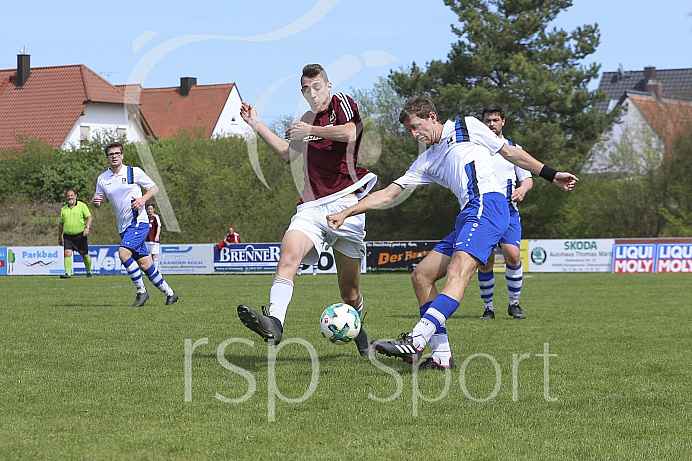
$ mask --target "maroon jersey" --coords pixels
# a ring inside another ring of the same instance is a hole
[[[149,224],[149,231],[145,241],[150,242],[154,242],[156,237],[157,231],[160,227],[161,224],[159,216],[156,213],[152,216],[148,216]]]
[[[325,197],[343,190],[352,185],[369,173],[367,169],[356,166],[362,135],[363,127],[356,103],[348,96],[342,93],[337,93],[332,96],[329,106],[324,111],[315,114],[311,111],[306,112],[300,120],[306,123],[323,127],[343,125],[349,122],[355,123],[357,136],[355,142],[347,143],[309,136],[304,139],[303,145],[305,185],[299,204]]]

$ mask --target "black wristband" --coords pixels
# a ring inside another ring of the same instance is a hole
[[[551,183],[553,182],[557,172],[556,170],[546,165],[544,165],[541,170],[539,174],[539,176],[545,179]]]

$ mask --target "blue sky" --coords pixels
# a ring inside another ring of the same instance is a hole
[[[304,110],[299,90],[299,74],[304,63],[317,62],[327,66],[336,90],[350,92],[351,88],[368,89],[390,70],[416,63],[423,65],[433,59],[444,59],[456,37],[451,31],[451,24],[457,24],[458,18],[441,0],[298,0],[293,2],[260,0],[238,1],[122,0],[118,2],[44,1],[0,0],[3,13],[3,25],[0,29],[0,69],[15,68],[17,52],[25,45],[35,67],[84,64],[114,84],[140,82],[146,87],[178,86],[182,76],[196,77],[199,84],[236,83],[242,98],[256,104],[266,122]],[[574,0],[574,6],[562,13],[553,25],[569,31],[579,25],[597,23],[601,32],[601,46],[585,61],[601,63],[601,71],[615,71],[621,63],[626,70],[640,70],[649,65],[664,69],[692,67],[692,6],[688,0]]]

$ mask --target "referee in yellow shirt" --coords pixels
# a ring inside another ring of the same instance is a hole
[[[89,233],[92,220],[91,214],[87,206],[84,202],[78,201],[76,192],[72,188],[66,190],[66,198],[68,203],[62,207],[58,232],[58,241],[59,245],[63,245],[64,239],[64,251],[65,273],[60,275],[60,278],[70,278],[72,270],[72,254],[73,250],[77,251],[82,257],[84,261],[88,277],[92,277],[91,268],[91,259],[89,255],[87,237]]]

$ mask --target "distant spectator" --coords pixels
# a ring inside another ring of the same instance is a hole
[[[147,204],[147,211],[149,223],[149,231],[145,241],[152,260],[152,264],[158,267],[158,256],[160,252],[160,243],[161,221],[159,215],[155,214],[155,206],[152,204]]]
[[[60,275],[60,278],[65,279],[70,278],[72,273],[72,258],[73,250],[79,252],[83,258],[87,273],[87,277],[91,277],[91,259],[89,255],[87,234],[89,234],[92,217],[87,205],[83,202],[77,200],[77,193],[71,188],[66,191],[67,204],[62,207],[58,232],[58,245],[64,245],[64,253],[65,273]]]
[[[217,249],[219,252],[225,246],[229,246],[233,243],[242,243],[239,234],[231,227],[229,227],[229,231],[225,238],[218,244]]]

